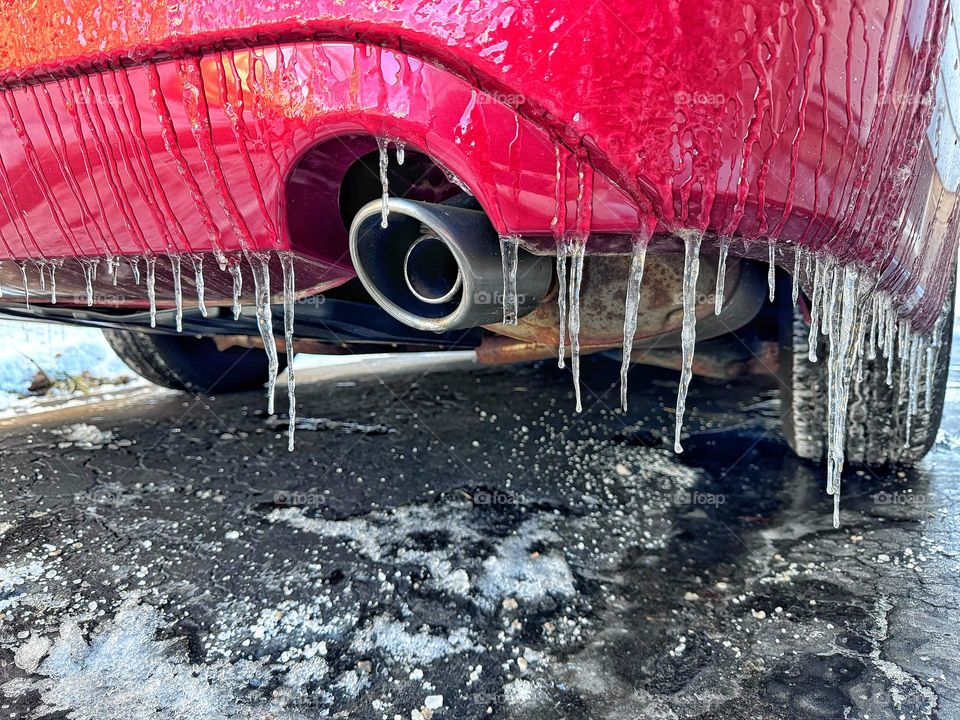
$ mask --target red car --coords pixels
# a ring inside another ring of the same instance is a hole
[[[0,244],[4,314],[101,326],[123,358],[146,377],[171,388],[225,391],[274,382],[278,346],[320,352],[473,347],[482,361],[503,362],[569,356],[576,382],[580,354],[622,348],[625,380],[630,361],[680,369],[676,445],[679,450],[686,392],[692,373],[724,378],[747,373],[777,373],[785,384],[785,435],[800,456],[827,459],[835,497],[844,456],[869,463],[918,460],[934,442],[946,384],[960,203],[958,21],[947,0],[803,0],[696,0],[571,4],[543,1],[281,2],[98,3],[91,0],[22,0],[1,17]]]

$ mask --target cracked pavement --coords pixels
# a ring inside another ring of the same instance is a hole
[[[599,357],[584,360],[584,414],[574,414],[569,375],[550,366],[463,371],[429,358],[395,373],[343,371],[297,388],[302,423],[295,452],[287,453],[284,424],[266,417],[261,393],[207,398],[146,391],[128,400],[5,424],[0,431],[0,711],[10,718],[538,718],[871,718],[960,718],[960,530],[957,522],[960,367],[953,366],[941,441],[920,467],[880,474],[850,469],[844,480],[841,528],[833,529],[823,469],[793,458],[778,435],[777,387],[693,381],[684,455],[669,451],[676,375],[647,368],[633,375],[629,414],[612,410],[619,397],[616,363]]]

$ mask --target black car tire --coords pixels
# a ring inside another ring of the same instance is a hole
[[[167,388],[194,393],[224,393],[244,391],[262,387],[270,378],[266,351],[256,348],[231,347],[223,350],[218,349],[213,339],[205,337],[149,333],[121,330],[103,330],[106,340],[123,361],[140,376],[153,383]],[[283,370],[287,362],[282,353],[278,359],[279,370]]]
[[[913,464],[922,459],[935,444],[943,410],[948,377],[954,318],[955,279],[937,325],[940,335],[931,385],[931,400],[929,410],[926,405],[924,387],[919,388],[920,398],[917,411],[911,416],[909,440],[906,433],[908,393],[899,393],[901,366],[898,347],[893,369],[893,386],[887,386],[887,360],[878,349],[876,361],[864,359],[863,382],[850,381],[845,452],[847,462],[873,467],[895,464]],[[780,308],[781,327],[779,375],[782,385],[783,432],[788,444],[798,456],[815,461],[825,459],[827,452],[827,370],[829,349],[824,341],[818,348],[818,362],[810,362],[808,358],[809,327],[802,314],[787,298]]]

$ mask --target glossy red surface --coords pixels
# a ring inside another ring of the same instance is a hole
[[[939,309],[956,245],[959,150],[957,30],[945,0],[735,0],[577,4],[508,0],[485,2],[283,2],[99,3],[35,1],[0,18],[1,121],[11,130],[0,133],[0,231],[6,256],[29,257],[286,247],[284,181],[299,156],[319,141],[356,133],[400,139],[439,160],[473,190],[500,231],[521,233],[530,245],[545,249],[562,234],[592,234],[587,251],[625,250],[627,237],[654,220],[661,234],[690,227],[744,239],[733,250],[749,254],[764,252],[749,241],[772,236],[784,247],[801,244],[876,268],[922,329]],[[332,284],[353,274],[343,253],[343,229],[333,224],[296,249],[326,262]]]

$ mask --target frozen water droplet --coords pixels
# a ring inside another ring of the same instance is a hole
[[[688,388],[691,380],[696,338],[696,304],[697,282],[699,274],[699,256],[703,233],[689,231],[684,234],[685,253],[683,283],[683,317],[681,334],[682,354],[682,366],[676,407],[674,451],[678,453],[683,451],[680,441]]]
[[[295,273],[293,257],[290,253],[280,253],[280,260],[283,272],[283,292],[285,348],[287,364],[288,412],[289,419],[288,438],[288,451],[294,451],[294,442],[296,418],[296,399],[295,394],[296,386],[294,368],[294,320],[295,298]]]
[[[518,261],[519,236],[513,235],[500,237],[503,280],[504,285],[502,301],[503,311],[503,325],[517,325],[518,319],[517,277]]]
[[[640,293],[644,270],[647,244],[643,242],[634,242],[630,269],[628,278],[625,303],[624,325],[620,381],[621,383],[621,409],[626,412],[628,405],[628,377],[634,336],[636,332],[639,301]]]
[[[378,138],[377,141],[379,152],[379,175],[382,191],[381,228],[387,228],[389,220],[389,189],[388,172],[389,166],[388,145],[389,141],[385,138]]]
[[[268,377],[267,390],[268,414],[274,415],[274,394],[279,365],[278,361],[276,344],[273,331],[270,283],[269,254],[262,252],[253,252],[248,254],[248,260],[251,267],[255,288],[254,292],[257,322],[268,360]]]
[[[723,236],[720,240],[720,246],[715,293],[715,315],[721,315],[724,300],[726,266],[729,249],[730,238]]]
[[[569,290],[568,294],[569,306],[568,326],[571,349],[571,363],[574,386],[576,411],[581,413],[582,409],[580,382],[580,344],[579,340],[580,322],[580,291],[582,279],[586,239],[578,236],[572,244],[572,257],[569,281]]]
[[[146,274],[146,287],[149,304],[150,322],[151,328],[156,327],[157,308],[156,301],[156,289],[155,280],[156,258],[152,256],[145,256]]]
[[[405,156],[405,142],[397,140],[395,142],[396,152],[396,156],[397,164],[402,166],[404,164]]]

